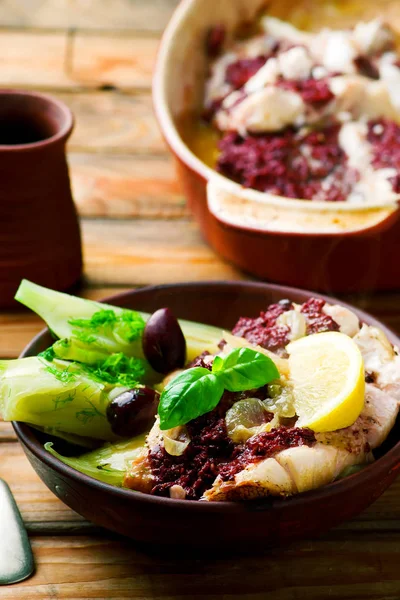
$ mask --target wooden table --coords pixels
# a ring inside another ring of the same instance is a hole
[[[67,103],[75,113],[77,125],[68,148],[75,199],[82,219],[85,265],[83,296],[97,299],[134,286],[182,280],[244,278],[242,274],[216,256],[199,235],[198,228],[191,219],[174,176],[174,170],[152,114],[150,92],[151,74],[159,36],[178,0],[3,0],[0,5],[0,86],[29,88],[49,91]],[[0,475],[8,481],[20,507],[31,538],[37,566],[36,575],[26,582],[0,589],[0,599],[156,598],[162,599],[188,598],[261,599],[267,597],[288,600],[324,600],[328,598],[398,600],[400,596],[400,479],[367,511],[318,540],[308,540],[263,556],[231,558],[153,556],[132,543],[94,527],[61,503],[40,481],[27,461],[9,424],[0,423]],[[38,318],[27,313],[1,313],[0,318],[0,358],[14,358],[43,325]],[[400,293],[350,299],[400,331]]]

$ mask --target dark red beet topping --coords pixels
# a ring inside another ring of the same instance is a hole
[[[225,419],[226,412],[236,401],[249,397],[258,397],[264,400],[268,394],[267,385],[258,390],[239,393],[225,392],[216,409],[188,423],[187,428],[191,441],[182,456],[172,456],[167,453],[164,447],[157,446],[149,454],[149,461],[155,483],[151,491],[152,495],[169,496],[169,489],[174,485],[180,485],[185,489],[187,499],[196,500],[200,498],[206,490],[210,488],[219,472],[219,465],[230,460],[235,446],[227,434]]]
[[[217,170],[245,187],[293,198],[313,199],[329,201],[344,201],[358,177],[347,165],[347,157],[338,144],[339,125],[334,125],[322,130],[313,132],[301,137],[291,128],[279,133],[268,133],[257,135],[248,135],[245,139],[235,132],[226,132],[219,143],[220,155],[217,162]],[[333,173],[332,181],[327,185],[325,179]]]
[[[205,351],[197,357],[190,363],[187,366],[187,368],[200,367],[206,368],[211,371],[212,367],[212,361],[211,363],[207,363],[203,360],[206,356],[210,356],[210,352],[206,351]]]
[[[272,351],[278,351],[283,350],[289,341],[289,335],[290,331],[288,327],[283,327],[276,324],[278,317],[284,312],[293,308],[293,304],[289,300],[284,300],[276,304],[270,305],[265,312],[261,312],[259,317],[253,318],[241,317],[233,329],[232,333],[249,341],[250,343],[259,345]],[[330,316],[325,314],[322,309],[326,303],[323,300],[312,298],[302,305],[301,310],[305,317],[307,324],[307,334],[317,333],[325,331],[339,331],[339,326]]]
[[[394,168],[397,172],[396,176],[390,179],[395,193],[400,193],[400,126],[395,122],[384,119],[373,120],[368,123],[368,141],[373,145],[373,165],[376,169],[385,168]]]
[[[236,474],[242,470],[248,465],[270,457],[279,452],[285,449],[304,445],[311,446],[317,441],[314,432],[306,428],[290,428],[280,427],[267,432],[261,433],[251,438],[243,445],[236,447],[229,463],[220,466],[219,473],[221,477],[224,481],[233,480]]]
[[[330,316],[325,314],[322,310],[326,303],[325,301],[321,299],[312,298],[302,305],[301,311],[305,316],[307,323],[307,335],[328,331],[339,331],[340,327]]]
[[[236,90],[244,86],[251,77],[255,75],[258,71],[267,61],[274,54],[270,54],[266,55],[260,55],[256,57],[240,59],[228,65],[226,72],[225,80]]]
[[[279,303],[270,305],[266,311],[260,313],[259,317],[253,318],[241,317],[235,326],[232,331],[233,335],[245,338],[249,342],[263,347],[272,351],[276,351],[285,347],[289,341],[288,335],[290,332],[289,328],[276,325],[276,321],[281,314],[293,307],[291,303],[284,305]]]
[[[206,40],[206,49],[207,55],[211,58],[215,58],[221,53],[225,39],[226,35],[226,28],[221,24],[217,25],[209,30]]]
[[[334,99],[335,95],[331,92],[326,79],[316,79],[310,78],[305,80],[290,80],[280,79],[277,83],[279,87],[298,93],[306,104],[310,104],[315,108],[321,108]]]
[[[234,444],[227,435],[224,417],[220,418],[213,412],[207,415],[207,421],[197,432],[195,421],[191,428],[192,437],[191,442],[182,456],[172,456],[167,453],[164,447],[157,447],[149,453],[149,460],[155,484],[151,491],[152,495],[169,496],[169,489],[174,485],[181,485],[186,492],[186,498],[193,500],[199,499],[212,484],[218,474],[218,466],[220,462],[229,460],[233,450]]]

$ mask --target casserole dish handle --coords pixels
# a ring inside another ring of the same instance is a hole
[[[325,236],[360,236],[376,234],[390,228],[399,217],[399,203],[380,204],[365,206],[346,203],[329,203],[283,198],[270,194],[242,188],[237,184],[217,176],[207,183],[207,200],[209,212],[223,225],[242,230],[268,234]]]

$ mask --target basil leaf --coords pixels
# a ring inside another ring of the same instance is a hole
[[[219,356],[215,356],[212,367],[212,371],[215,375],[218,371],[220,371],[223,365],[223,359]]]
[[[233,392],[245,391],[261,387],[273,380],[279,378],[279,372],[274,362],[267,356],[249,348],[238,348],[231,352],[222,360],[222,364],[217,363],[215,374],[221,382],[226,390]]]
[[[161,430],[166,430],[186,423],[210,411],[216,407],[220,400],[224,390],[223,383],[219,381],[218,377],[207,369],[200,367],[196,367],[187,370],[176,376],[166,387],[162,392],[159,404],[158,411],[160,418],[160,426]]]

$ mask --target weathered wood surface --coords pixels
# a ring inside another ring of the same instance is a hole
[[[70,152],[83,152],[158,155],[166,153],[166,148],[153,114],[151,96],[149,91],[133,93],[129,93],[117,90],[110,90],[105,92],[91,91],[73,93],[69,92],[55,94],[58,98],[66,103],[75,115],[75,129],[68,147]]]
[[[150,36],[128,32],[103,34],[74,32],[45,32],[32,30],[26,31],[17,30],[1,32],[0,39],[0,82],[2,86],[27,87],[31,88],[62,89],[97,88],[105,85],[128,89],[145,89],[150,87],[152,74],[159,39]]]
[[[188,211],[183,197],[174,177],[174,171],[169,157],[147,156],[134,157],[127,155],[114,155],[104,154],[100,155],[73,153],[70,158],[72,183],[76,202],[82,216],[99,217],[136,218],[153,218],[174,219],[188,216]]]
[[[160,32],[169,20],[173,8],[178,4],[179,0],[59,0],[3,0],[0,4],[0,24],[4,27],[19,27],[61,29],[71,28],[95,30],[126,29]]]
[[[97,300],[134,286],[182,280],[237,279],[246,276],[216,256],[201,237],[188,212],[182,192],[176,182],[173,166],[153,116],[150,89],[152,72],[160,34],[178,0],[0,0],[0,85],[41,90],[54,94],[70,106],[76,117],[76,126],[68,145],[72,184],[82,223],[85,263],[84,281],[80,294]],[[10,483],[29,531],[37,563],[37,574],[27,582],[0,589],[0,597],[5,600],[114,598],[163,599],[189,598],[262,599],[267,596],[284,600],[325,599],[396,600],[400,599],[400,478],[377,502],[357,518],[316,541],[307,541],[261,556],[215,558],[212,554],[195,558],[148,554],[134,544],[98,530],[60,502],[43,484],[28,463],[9,423],[0,423],[0,475]],[[14,358],[43,327],[42,320],[24,310],[0,314],[0,359]],[[400,331],[400,293],[358,296],[348,299]]]
[[[190,220],[135,219],[131,221],[122,220],[114,221],[88,220],[83,222],[83,238],[87,281],[92,284],[103,284],[105,280],[114,285],[125,285],[153,283],[168,283],[176,281],[241,278],[240,273],[233,267],[216,256],[200,237],[197,226]]]
[[[35,537],[33,547],[38,566],[37,574],[30,580],[16,586],[3,589],[1,597],[8,600],[32,600],[37,598],[56,599],[123,598],[165,600],[188,598],[195,600],[222,598],[226,600],[259,600],[269,597],[280,600],[325,600],[329,599],[352,600],[399,600],[400,574],[398,568],[400,550],[396,534],[371,534],[367,543],[363,536],[338,534],[319,540],[299,543],[288,549],[276,550],[272,553],[254,557],[244,556],[237,560],[212,555],[195,558],[185,555],[178,557],[165,553],[154,556],[125,541],[108,537]]]

